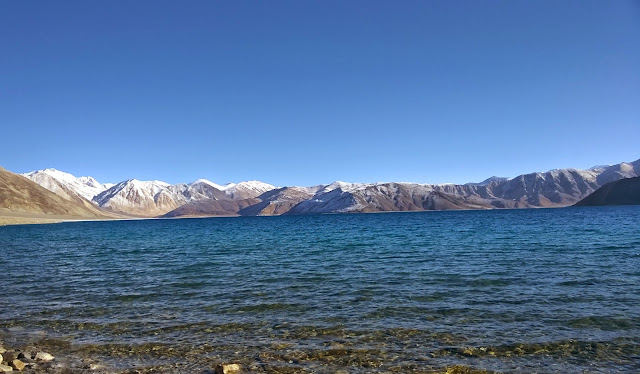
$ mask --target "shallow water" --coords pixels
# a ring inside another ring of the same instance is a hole
[[[114,369],[147,368],[162,372],[199,372],[221,362],[238,362],[253,372],[301,372],[332,373],[341,368],[351,373],[487,370],[501,372],[640,373],[640,207],[553,209],[225,218],[72,223],[0,227],[0,272],[3,280],[0,295],[0,340],[17,345],[37,344],[55,352],[97,358]]]

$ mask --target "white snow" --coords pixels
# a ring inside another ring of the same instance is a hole
[[[349,192],[354,191],[358,189],[363,188],[370,186],[375,184],[367,183],[351,183],[340,181],[336,181],[332,183],[327,185],[326,185],[317,191],[316,195],[319,195],[327,193],[340,188],[343,192]]]
[[[45,188],[64,197],[69,198],[69,191],[78,195],[90,201],[95,196],[109,188],[111,184],[101,184],[92,177],[75,177],[74,175],[51,168],[47,169],[21,174],[35,182]]]
[[[236,183],[230,183],[223,186],[223,191],[229,196],[233,198],[256,197],[266,192],[278,188],[270,184],[259,181],[253,180],[251,181],[246,181],[235,184]]]
[[[224,190],[225,188],[224,186],[217,184],[206,179],[199,179],[189,184],[189,186],[193,186],[199,184],[205,184],[213,187],[220,190]]]

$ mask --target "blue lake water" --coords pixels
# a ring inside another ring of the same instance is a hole
[[[0,227],[0,339],[7,344],[45,346],[56,354],[93,357],[114,370],[137,368],[155,372],[198,373],[220,362],[238,362],[249,372],[301,373],[442,372],[483,370],[514,373],[640,373],[640,207],[583,208],[226,218],[89,222]]]

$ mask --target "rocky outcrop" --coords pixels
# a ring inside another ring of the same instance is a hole
[[[608,183],[603,186],[574,205],[578,206],[596,206],[619,205],[640,205],[640,177],[635,177],[631,178],[621,179],[617,181]]]

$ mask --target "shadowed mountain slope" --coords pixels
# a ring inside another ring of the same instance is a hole
[[[608,183],[603,186],[582,200],[575,204],[575,206],[595,206],[618,205],[640,205],[640,177],[634,177],[619,180],[617,181]]]
[[[249,199],[237,200],[230,199],[222,200],[209,199],[194,201],[179,207],[161,216],[163,218],[170,218],[186,216],[232,216],[239,215],[240,210],[249,206],[254,205],[260,202],[260,200],[255,198],[247,198]]]

